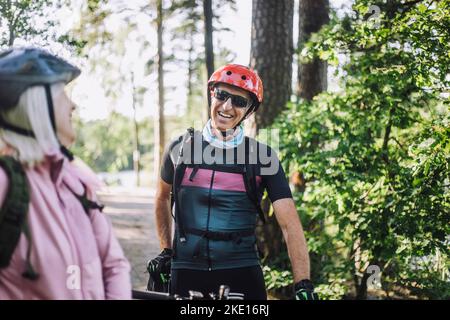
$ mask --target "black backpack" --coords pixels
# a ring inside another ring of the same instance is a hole
[[[30,260],[32,245],[31,236],[27,220],[27,216],[30,200],[29,188],[25,173],[21,164],[15,159],[9,156],[0,156],[0,165],[4,170],[9,180],[9,184],[5,199],[0,209],[0,269],[8,267],[12,256],[20,238],[21,232],[23,232],[26,238],[28,243],[26,265],[26,269],[22,276],[31,280],[36,280],[39,276],[31,264]],[[84,190],[84,194],[80,196],[75,193],[69,188],[69,189],[80,202],[88,216],[90,209],[97,209],[102,210],[103,206],[96,203],[87,198],[86,186],[82,183]]]

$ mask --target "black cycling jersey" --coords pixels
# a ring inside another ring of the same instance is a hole
[[[181,236],[178,221],[173,245],[175,253],[172,263],[172,269],[215,270],[259,266],[259,260],[256,244],[255,230],[258,212],[255,202],[251,200],[247,192],[245,174],[242,170],[248,167],[245,163],[251,164],[251,169],[255,174],[255,188],[258,200],[262,197],[263,191],[267,190],[271,202],[292,196],[287,180],[275,152],[267,146],[252,139],[245,139],[252,147],[246,150],[242,145],[236,148],[226,150],[213,147],[201,138],[201,133],[194,138],[200,143],[198,150],[191,150],[191,156],[186,158],[194,163],[186,167],[182,177],[177,178],[179,188],[176,193],[179,209],[179,214],[186,237]],[[179,148],[182,137],[180,137],[166,149],[161,170],[161,178],[168,183],[172,183],[175,170],[174,163],[179,161]],[[187,146],[195,147],[193,143]]]

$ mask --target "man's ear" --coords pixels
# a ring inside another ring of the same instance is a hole
[[[215,86],[211,86],[209,89],[210,94],[211,98],[213,97],[215,89]]]

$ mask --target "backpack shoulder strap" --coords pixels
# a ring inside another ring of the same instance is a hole
[[[18,243],[22,229],[22,226],[25,221],[29,203],[29,192],[25,174],[21,165],[19,162],[11,157],[0,157],[0,167],[2,167],[6,174],[9,180],[8,190],[3,204],[0,211],[0,269],[8,266],[14,250]]]
[[[181,210],[177,195],[180,186],[187,166],[182,160],[184,147],[191,146],[191,163],[193,163],[194,153],[193,151],[195,131],[192,127],[188,128],[186,133],[183,137],[177,157],[174,163],[174,171],[172,188],[171,195],[171,207],[174,208],[175,214],[174,218],[177,225],[180,237],[180,242],[186,242],[186,237],[185,232],[181,218],[180,219]]]
[[[9,180],[9,184],[7,194],[3,203],[0,209],[0,268],[5,268],[9,266],[12,255],[20,239],[21,232],[23,231],[28,241],[28,245],[26,265],[26,270],[22,276],[33,280],[37,279],[38,275],[34,270],[30,262],[31,248],[31,237],[26,219],[28,211],[30,199],[29,187],[25,173],[21,164],[14,158],[7,156],[2,156],[0,159],[0,166],[5,172]]]
[[[261,207],[260,201],[258,199],[257,194],[256,171],[255,165],[249,163],[250,151],[250,138],[246,136],[244,141],[245,145],[245,153],[244,178],[244,183],[247,195],[254,204],[258,212],[258,214],[263,223],[266,223],[265,215]]]
[[[87,186],[80,180],[79,180],[83,188],[83,193],[82,195],[78,195],[77,193],[73,191],[67,183],[64,183],[69,190],[81,204],[85,212],[89,217],[90,214],[90,210],[98,209],[101,213],[103,211],[104,207],[105,206],[97,202],[90,200],[87,195]]]

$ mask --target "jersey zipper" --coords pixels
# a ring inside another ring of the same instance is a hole
[[[212,188],[215,174],[215,170],[213,168],[212,173],[211,180],[210,184],[208,200],[208,213],[207,220],[206,231],[209,231],[210,216],[211,210],[211,200]],[[212,265],[210,255],[209,239],[207,239],[207,252],[208,266],[208,270],[211,271],[212,269]]]

